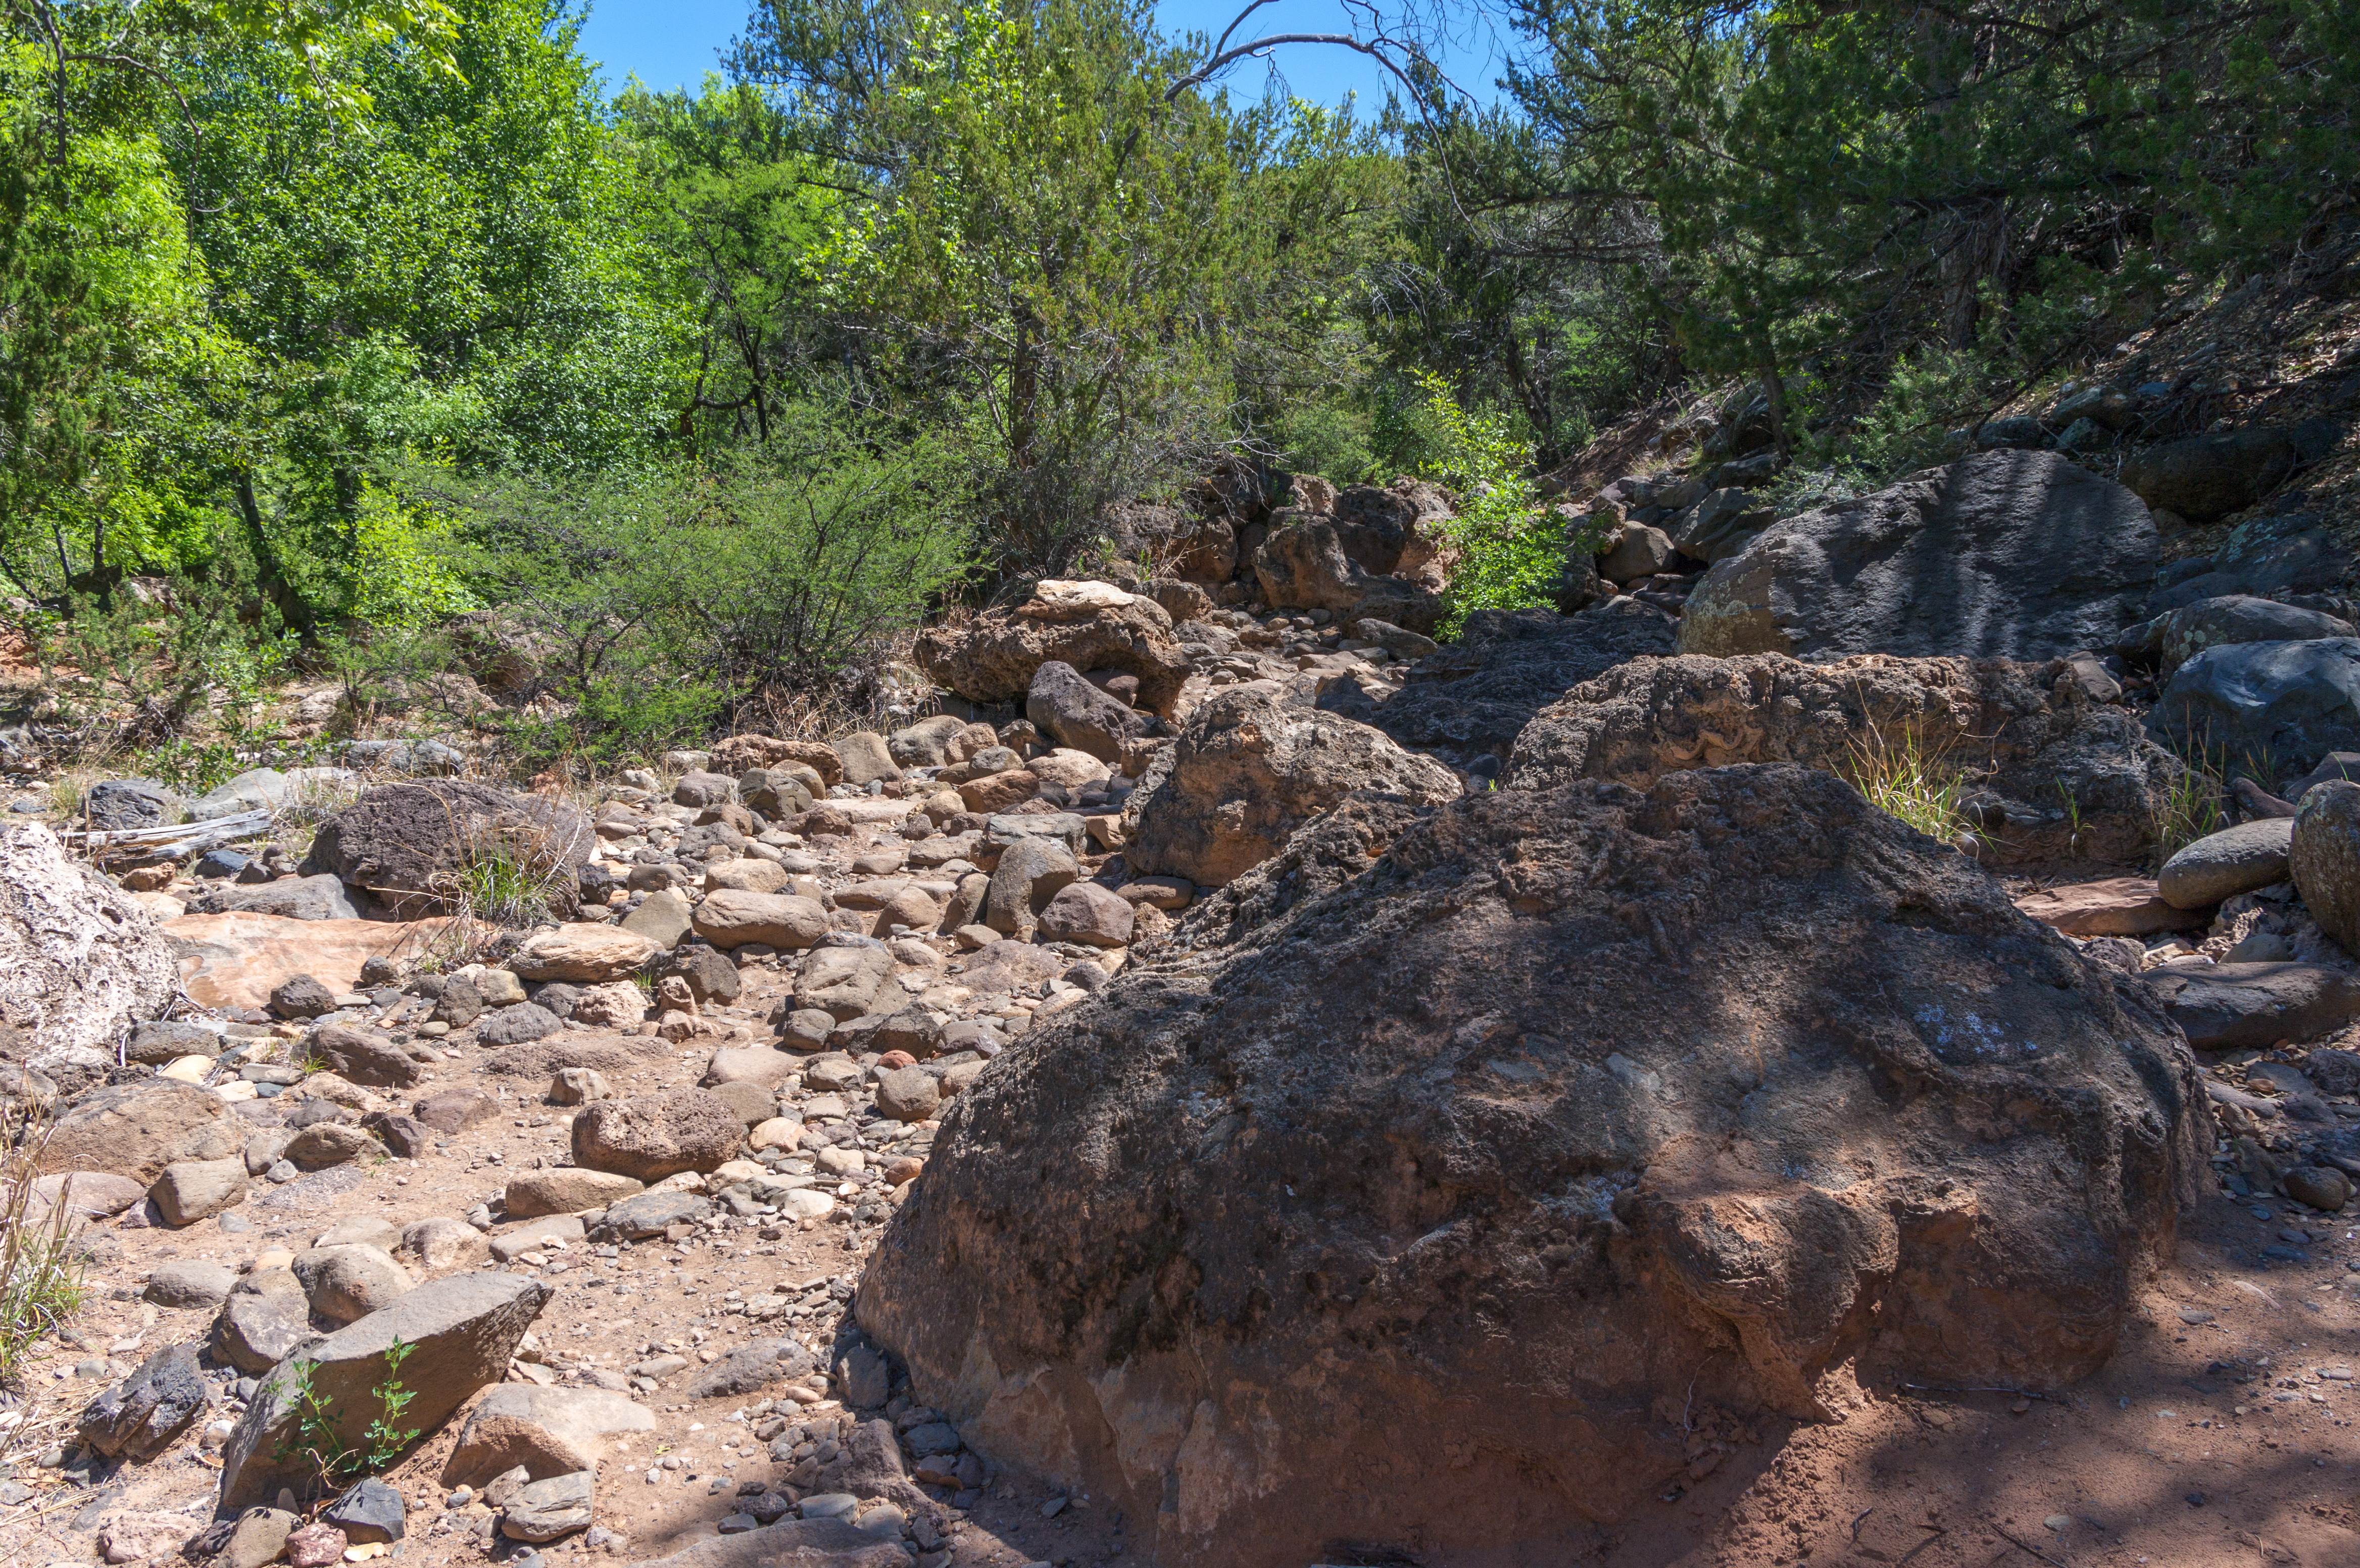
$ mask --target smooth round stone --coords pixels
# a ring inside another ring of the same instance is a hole
[[[848,1494],[818,1494],[805,1498],[800,1506],[801,1516],[805,1519],[838,1518],[850,1514],[858,1505],[858,1499]]]
[[[2220,831],[2185,846],[2167,861],[2158,878],[2159,896],[2176,909],[2195,909],[2215,905],[2233,895],[2289,880],[2294,818],[2261,818]]]

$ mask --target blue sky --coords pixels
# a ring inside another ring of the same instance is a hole
[[[750,0],[592,0],[582,44],[588,58],[602,62],[611,89],[634,73],[651,87],[694,86],[717,64],[716,52],[742,29]],[[1275,63],[1295,95],[1330,104],[1357,91],[1364,109],[1372,111],[1383,103],[1387,78],[1373,62],[1349,50],[1329,47],[1295,46],[1275,52]],[[1493,96],[1492,81],[1498,74],[1495,24],[1473,5],[1450,5],[1451,33],[1443,55],[1445,68],[1459,86],[1487,101]],[[1278,0],[1254,17],[1260,32],[1350,31],[1350,17],[1338,0]],[[1195,29],[1218,34],[1236,14],[1243,0],[1159,0],[1158,14],[1168,33]],[[1223,80],[1234,93],[1258,93],[1272,67],[1251,60],[1239,63]]]

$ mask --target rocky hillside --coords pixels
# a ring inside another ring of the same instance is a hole
[[[1448,643],[1440,491],[1318,483],[1128,521],[1164,566],[1145,579],[1064,581],[918,639],[934,713],[889,732],[737,737],[578,791],[512,789],[422,745],[299,777],[263,768],[193,802],[145,779],[107,780],[49,827],[32,795],[0,847],[16,1229],[56,1223],[91,1299],[15,1371],[0,1502],[44,1559],[235,1565],[602,1554],[694,1564],[1369,1564],[2349,1562],[2359,1554],[2349,1408],[2360,1257],[2345,1223],[2360,1157],[2360,655],[2345,537],[2303,488],[2344,436],[2322,419],[2178,430],[2202,373],[2074,388],[2053,408],[1986,424],[1972,453],[1877,491],[1780,514],[1767,436],[1743,403],[1704,430],[1691,467],[1608,476],[1557,503],[1601,541],[1546,609],[1475,612]]]

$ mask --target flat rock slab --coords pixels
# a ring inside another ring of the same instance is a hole
[[[2212,1050],[2267,1048],[2282,1040],[2302,1041],[2327,1034],[2360,1014],[2360,983],[2335,969],[2289,962],[2173,966],[2149,970],[2142,977],[2163,996],[2169,1015],[2182,1027],[2192,1047]]]
[[[617,1433],[655,1430],[656,1419],[650,1410],[619,1393],[593,1388],[547,1387],[509,1382],[492,1388],[469,1414],[441,1477],[445,1486],[466,1485],[481,1490],[496,1477],[521,1465],[534,1481],[596,1468],[607,1438]]]
[[[2198,928],[2209,924],[2209,914],[2175,907],[2161,897],[2155,879],[2123,877],[2059,886],[2036,892],[2016,900],[2016,906],[2029,916],[2067,934],[2079,937],[2113,936],[2133,937]]]
[[[299,975],[310,974],[335,992],[349,992],[358,988],[361,967],[371,957],[413,957],[446,922],[439,918],[409,922],[335,919],[301,920],[260,914],[233,913],[219,915],[187,915],[165,923],[163,930],[175,945],[182,989],[200,1005],[217,1008],[265,1006],[277,986]]]

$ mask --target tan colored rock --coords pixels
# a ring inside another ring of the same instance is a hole
[[[1140,706],[1168,716],[1189,670],[1187,657],[1174,636],[1171,616],[1153,600],[1102,584],[1050,581],[1038,584],[1032,600],[987,611],[958,627],[934,627],[920,633],[914,653],[928,676],[971,700],[993,703],[1022,702],[1036,671],[1046,660],[1063,661],[1078,670],[1121,669],[1139,677]]]
[[[1214,694],[1191,715],[1177,744],[1161,754],[1125,806],[1126,861],[1136,873],[1180,875],[1199,885],[1221,885],[1278,852],[1291,832],[1356,790],[1374,790],[1428,806],[1453,799],[1461,792],[1458,777],[1438,762],[1405,751],[1379,730],[1316,708],[1293,706],[1266,689],[1243,688]]]
[[[722,891],[710,894],[694,911],[694,930],[714,947],[728,951],[748,943],[759,943],[781,949],[808,949],[830,929],[825,911],[814,900],[785,894]]]
[[[278,985],[304,973],[311,975],[335,992],[357,988],[361,969],[369,958],[414,958],[447,923],[442,916],[410,923],[356,920],[301,920],[258,914],[186,915],[163,927],[176,947],[181,988],[199,1004],[217,1008],[266,1006]]]
[[[708,865],[704,884],[707,892],[735,891],[759,894],[778,894],[787,889],[793,878],[779,862],[749,857]]]
[[[617,1029],[642,1022],[650,1005],[648,994],[634,982],[626,981],[589,986],[573,1006],[571,1021],[576,1027],[587,1029]]]
[[[509,961],[509,970],[526,981],[595,984],[623,980],[647,963],[659,951],[656,942],[636,932],[617,927],[572,923],[530,938]]]
[[[686,1089],[597,1102],[576,1114],[572,1126],[573,1153],[578,1165],[587,1169],[609,1171],[650,1182],[682,1172],[711,1170],[735,1155],[743,1143],[745,1124],[727,1102],[703,1090]]]
[[[511,1176],[504,1191],[503,1205],[509,1219],[530,1218],[601,1209],[645,1190],[645,1183],[634,1178],[602,1170],[575,1168],[559,1168]]]
[[[166,1167],[149,1193],[168,1225],[178,1229],[233,1208],[244,1201],[247,1189],[247,1175],[242,1156],[222,1159],[178,1162]]]
[[[765,735],[748,733],[728,738],[712,748],[715,767],[734,773],[758,767],[769,768],[790,762],[803,764],[816,773],[824,787],[845,782],[841,760],[832,747],[821,742],[795,740],[781,740]]]
[[[621,1394],[602,1389],[505,1384],[492,1389],[470,1413],[441,1475],[444,1486],[468,1486],[480,1490],[508,1471],[522,1466],[531,1480],[595,1469],[611,1453],[611,1439],[617,1434],[654,1431],[656,1422],[653,1413]]]
[[[50,1172],[93,1171],[126,1178],[145,1188],[152,1186],[169,1164],[221,1160],[241,1155],[249,1124],[234,1115],[224,1102],[202,1089],[171,1080],[136,1080],[93,1090],[64,1104],[41,1154],[40,1169]]]

